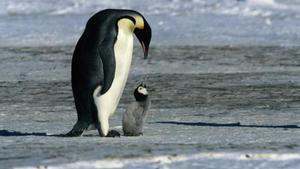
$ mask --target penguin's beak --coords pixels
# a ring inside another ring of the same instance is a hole
[[[141,29],[136,28],[134,31],[135,34],[142,46],[144,53],[144,59],[147,59],[148,55],[149,43],[150,45],[151,37],[151,28],[146,20],[144,18],[144,27],[145,28]]]

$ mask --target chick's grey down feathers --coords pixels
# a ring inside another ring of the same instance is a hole
[[[149,97],[146,97],[148,98],[144,101],[139,102],[137,101],[133,102],[128,106],[127,110],[124,114],[122,119],[124,135],[127,136],[138,136],[143,134],[143,131],[144,121],[148,111],[151,103]]]

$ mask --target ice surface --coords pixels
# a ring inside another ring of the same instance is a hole
[[[135,48],[133,64],[125,91],[115,115],[111,119],[111,126],[120,131],[122,114],[125,110],[126,106],[133,98],[132,92],[134,88],[140,81],[144,81],[149,86],[152,102],[152,106],[144,128],[145,134],[141,137],[100,138],[96,131],[92,131],[79,138],[65,138],[50,135],[69,132],[76,120],[76,114],[71,91],[70,76],[70,64],[73,47],[21,47],[1,48],[0,102],[0,168],[23,167],[35,168],[39,166],[51,168],[140,168],[144,166],[150,168],[199,168],[222,167],[227,169],[229,165],[235,168],[299,168],[300,132],[299,100],[300,96],[299,58],[300,50],[296,47],[253,47],[238,46],[234,47],[190,46],[175,46],[173,47],[152,47],[149,54],[149,60],[142,60],[141,48]]]

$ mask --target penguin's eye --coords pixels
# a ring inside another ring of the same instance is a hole
[[[141,87],[139,87],[138,90],[140,91],[144,88]]]

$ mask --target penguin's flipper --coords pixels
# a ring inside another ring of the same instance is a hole
[[[103,68],[103,80],[101,84],[102,84],[101,94],[103,94],[108,91],[114,79],[115,71],[115,58],[113,49],[115,48],[103,45],[100,45],[98,48],[98,54],[101,59],[102,64]]]
[[[71,131],[70,131],[66,134],[63,136],[68,137],[77,137],[82,135],[84,131],[88,129],[89,125],[89,124],[85,122],[77,121],[75,125],[74,126]]]

